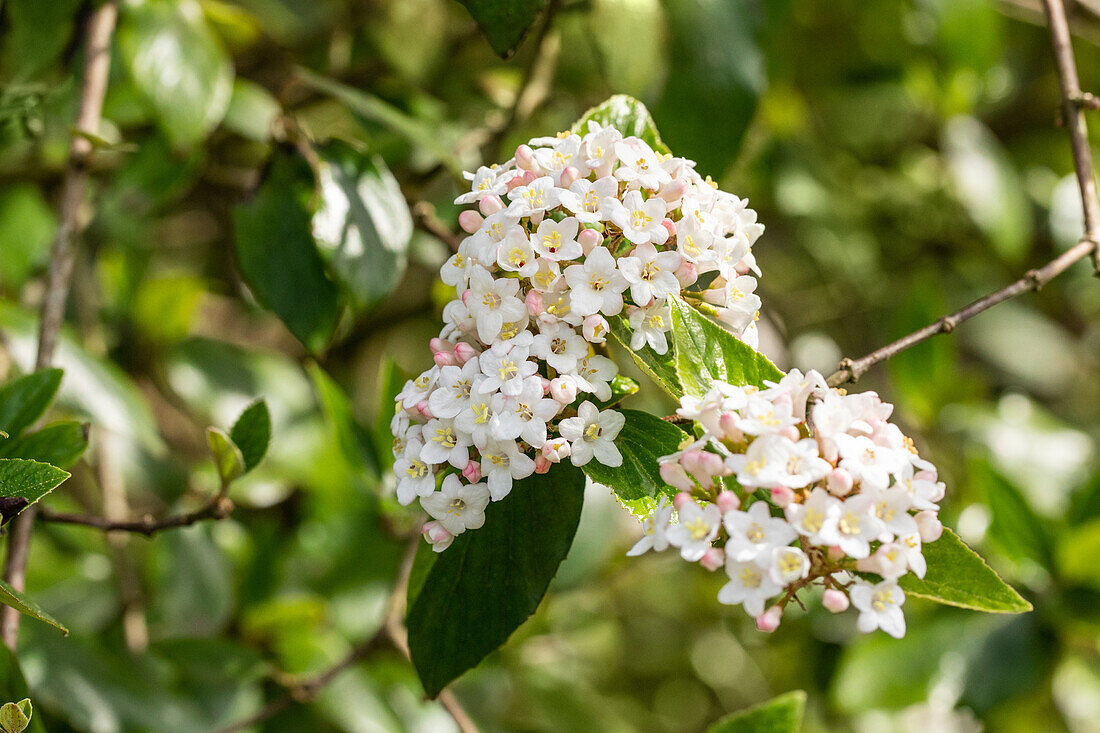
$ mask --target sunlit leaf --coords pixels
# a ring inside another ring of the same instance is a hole
[[[807,695],[804,691],[798,690],[786,693],[768,701],[723,718],[708,728],[707,733],[800,733]]]
[[[225,432],[215,427],[208,427],[207,432],[207,441],[214,459],[215,465],[223,485],[227,485],[245,473],[245,460],[240,450]]]
[[[0,603],[13,608],[25,615],[31,617],[55,627],[67,636],[69,630],[34,603],[28,599],[21,593],[10,586],[7,582],[0,580]]]
[[[245,474],[257,466],[267,453],[271,437],[271,418],[265,400],[259,398],[245,409],[230,430],[229,437],[240,451],[243,461]]]
[[[19,511],[35,503],[70,477],[68,472],[48,464],[26,459],[5,458],[0,460],[0,498],[24,500],[26,503],[19,507]],[[5,511],[5,520],[11,517]]]
[[[670,153],[668,147],[663,143],[651,114],[643,103],[627,95],[614,95],[604,102],[586,111],[573,127],[573,131],[582,135],[587,133],[589,120],[601,125],[614,127],[625,136],[638,136],[659,153]]]
[[[620,315],[608,319],[611,333],[615,340],[628,351],[637,366],[661,388],[674,399],[678,399],[684,393],[676,369],[674,349],[670,347],[666,354],[657,354],[648,344],[637,350],[630,349],[632,331],[627,320]]]
[[[14,380],[0,388],[0,428],[13,438],[32,425],[44,412],[52,400],[60,385],[62,377],[62,369],[45,369]]]
[[[90,424],[73,421],[62,421],[47,425],[41,429],[7,441],[0,441],[0,458],[21,458],[49,464],[66,470],[72,467],[87,449]]]

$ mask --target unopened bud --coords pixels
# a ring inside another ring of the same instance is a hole
[[[661,224],[667,231],[670,237],[675,236],[676,232],[675,225],[671,218],[665,217],[661,222]]]
[[[769,633],[774,632],[780,625],[782,614],[782,609],[778,606],[772,606],[756,618],[757,629],[762,632]]]
[[[468,305],[468,300],[472,294],[471,290],[467,289],[461,294],[461,299],[464,305]]]
[[[602,343],[606,341],[606,337],[609,330],[609,325],[606,319],[600,314],[592,314],[583,320],[583,337],[590,343]]]
[[[574,378],[568,375],[553,378],[550,383],[549,393],[551,398],[563,405],[568,405],[576,400],[578,392],[577,384]]]
[[[830,472],[826,477],[826,485],[830,493],[838,497],[843,497],[850,493],[854,484],[853,478],[848,470],[841,468],[837,468]]]
[[[421,531],[426,540],[433,545],[433,549],[437,552],[441,552],[449,546],[454,538],[452,534],[438,522],[433,520],[425,523]]]
[[[922,542],[933,542],[939,539],[943,532],[943,526],[936,513],[930,510],[924,510],[914,515]]]
[[[663,187],[658,195],[662,199],[669,203],[673,203],[682,198],[687,186],[687,181],[682,178],[676,178],[670,184]]]
[[[538,177],[536,173],[530,170],[527,170],[523,172],[521,180],[522,180],[524,186],[527,186],[534,182]]]
[[[574,166],[568,166],[562,170],[560,178],[560,187],[567,188],[581,176],[581,172]]]
[[[778,431],[778,435],[785,437],[792,442],[796,442],[801,438],[797,427],[792,425],[785,426]]]
[[[684,492],[690,491],[694,488],[694,484],[682,466],[677,462],[668,462],[659,464],[659,473],[663,481],[669,485]]]
[[[476,483],[481,480],[482,474],[480,464],[478,461],[470,460],[462,471],[462,475],[471,483]]]
[[[707,570],[712,572],[722,567],[724,563],[725,557],[724,551],[714,547],[710,547],[704,554],[700,561],[700,565]]]
[[[550,470],[552,463],[550,460],[540,453],[535,456],[535,466],[534,470],[536,474],[545,474]]]
[[[795,499],[795,493],[791,488],[784,486],[776,486],[771,489],[771,499],[778,507],[784,509],[792,503]]]
[[[459,342],[454,349],[454,354],[459,364],[464,364],[472,358],[478,353],[474,347],[468,343],[464,342]]]
[[[722,514],[739,509],[740,505],[740,501],[736,494],[732,491],[724,490],[717,495],[716,504]]]
[[[506,182],[506,190],[509,192],[521,186],[525,185],[522,172],[518,172]]]
[[[698,279],[698,268],[695,263],[685,260],[681,264],[675,272],[675,277],[683,289],[695,283]]]
[[[484,216],[490,216],[497,213],[505,208],[503,201],[499,195],[491,195],[483,198],[478,202],[479,209]]]
[[[833,588],[829,588],[824,591],[822,601],[823,607],[833,613],[840,613],[848,609],[850,602],[846,593],[840,590]]]
[[[422,400],[417,403],[416,408],[420,416],[427,420],[431,420],[434,417],[429,408],[427,400]]]
[[[437,337],[430,339],[429,344],[430,348],[433,353],[446,352],[452,351],[453,347],[450,342],[440,338]]]
[[[528,292],[525,298],[525,304],[530,315],[533,316],[537,316],[543,312],[543,306],[541,293],[531,288]]]
[[[433,354],[433,360],[435,364],[441,367],[444,366],[450,366],[458,364],[457,358],[453,352],[440,351]]]
[[[471,210],[464,210],[459,214],[458,221],[461,228],[466,232],[471,234],[477,232],[481,225],[483,218],[478,212]]]
[[[603,242],[604,238],[602,234],[594,229],[584,229],[578,235],[577,240],[582,248],[582,252],[587,256],[598,246]]]
[[[680,491],[675,496],[673,501],[674,507],[678,510],[680,510],[682,506],[693,501],[691,494],[686,491]]]
[[[725,440],[732,443],[738,443],[744,440],[744,432],[737,427],[739,416],[733,411],[721,414],[718,421],[718,425],[721,432],[721,437]]]
[[[522,170],[528,171],[532,170],[536,167],[536,163],[532,148],[525,144],[521,144],[515,151],[515,158],[517,167]]]
[[[565,438],[556,438],[547,441],[542,447],[540,454],[552,463],[556,463],[568,457],[571,453],[571,445]]]
[[[827,555],[828,559],[835,562],[839,561],[845,558],[846,554],[843,549],[838,546],[834,545],[827,548]]]

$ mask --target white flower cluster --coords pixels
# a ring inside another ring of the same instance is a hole
[[[478,205],[458,218],[468,235],[441,270],[442,281],[456,289],[457,297],[443,308],[444,328],[431,344],[436,365],[404,385],[392,425],[398,500],[405,505],[417,499],[434,520],[425,524],[425,537],[441,552],[461,532],[482,526],[487,502],[506,497],[513,483],[568,457],[578,467],[593,459],[613,467],[623,460],[613,441],[624,423],[623,416],[592,401],[608,402],[619,367],[602,353],[612,317],[625,316],[632,330],[631,348],[667,353],[671,321],[668,297],[682,292],[748,343],[756,345],[755,318],[759,307],[751,246],[764,230],[745,201],[721,191],[694,171],[692,161],[659,154],[641,139],[589,121],[586,134],[533,139],[503,165],[481,168],[471,176],[472,188],[455,203]],[[711,273],[705,288],[697,284],[701,273]]]
[[[777,383],[765,382],[765,390],[717,382],[703,398],[683,396],[678,414],[701,425],[702,437],[676,453],[659,459],[662,478],[679,491],[672,506],[661,505],[645,522],[645,535],[628,554],[677,547],[684,559],[714,570],[724,566],[729,581],[718,593],[720,603],[743,605],[762,631],[774,631],[787,604],[801,588],[814,584],[824,587],[823,606],[836,613],[854,605],[859,611],[858,628],[865,633],[880,628],[896,638],[905,635],[904,595],[896,580],[910,571],[922,578],[927,570],[921,543],[937,540],[943,531],[937,515],[944,488],[933,465],[919,457],[912,441],[888,420],[893,408],[873,393],[849,394],[828,387],[819,373],[793,370]],[[856,573],[872,573],[883,579],[873,584]],[[765,610],[768,601],[779,596],[777,603]],[[740,490],[726,488],[735,481]]]

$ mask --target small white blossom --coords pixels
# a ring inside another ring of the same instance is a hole
[[[630,285],[631,298],[637,306],[648,306],[653,300],[664,301],[668,296],[680,293],[680,285],[674,273],[681,263],[681,256],[673,251],[658,252],[652,243],[647,242],[636,246],[629,256],[620,259],[618,265],[623,276]]]
[[[484,483],[465,484],[456,475],[448,475],[442,483],[441,490],[421,499],[421,504],[427,513],[440,523],[451,535],[458,535],[469,529],[477,529],[484,525],[485,518],[484,511],[489,501],[489,491]]]
[[[521,451],[513,440],[503,441],[490,441],[482,451],[481,471],[487,482],[487,486],[493,500],[498,501],[507,496],[511,491],[514,479],[523,479],[534,473],[535,461]]]
[[[682,504],[678,510],[679,521],[668,529],[666,536],[669,544],[678,547],[684,560],[695,562],[701,559],[716,538],[722,523],[722,519],[718,507],[712,504],[701,506],[692,500]]]
[[[763,557],[766,561],[774,549],[789,545],[798,535],[785,520],[771,516],[768,504],[763,501],[756,501],[745,511],[737,511],[727,512],[722,519],[729,536],[725,549],[728,557],[733,561],[744,562]]]
[[[534,250],[541,256],[553,261],[575,260],[582,255],[582,247],[577,241],[578,227],[578,219],[574,217],[566,217],[559,222],[549,219],[544,219],[539,225],[535,233],[530,236],[530,243]]]
[[[617,268],[615,259],[605,247],[596,247],[586,258],[584,264],[568,266],[563,273],[570,289],[571,309],[581,318],[598,312],[608,316],[615,315],[622,311],[623,303],[622,293],[629,285]]]
[[[886,581],[873,585],[858,580],[850,591],[851,603],[859,610],[858,627],[861,632],[868,633],[880,628],[892,637],[901,638],[905,633],[905,620],[901,607],[905,599],[904,593],[894,581]]]
[[[570,461],[576,466],[584,465],[594,457],[599,463],[612,467],[616,467],[622,464],[622,456],[614,441],[626,421],[622,414],[613,410],[600,411],[593,403],[586,401],[579,406],[577,417],[566,418],[559,423],[559,433],[571,443]]]
[[[462,431],[455,428],[454,421],[450,419],[431,419],[424,427],[425,442],[420,457],[424,462],[433,465],[448,463],[460,470],[464,468],[469,460],[469,448],[472,443],[468,435]]]
[[[647,243],[663,244],[669,238],[669,232],[662,223],[666,213],[666,204],[662,199],[654,197],[644,201],[639,191],[628,191],[620,203],[619,199],[609,198],[604,200],[603,210],[609,220],[621,229],[626,239],[637,245]]]
[[[673,511],[673,507],[667,503],[666,497],[662,496],[661,501],[651,514],[643,522],[643,537],[627,552],[627,556],[638,556],[652,549],[657,552],[663,552],[669,545],[667,535]]]
[[[746,612],[752,616],[758,616],[763,612],[766,601],[779,593],[783,589],[770,576],[767,570],[754,562],[733,562],[726,562],[725,569],[730,580],[718,592],[719,603],[730,605],[742,604]]]

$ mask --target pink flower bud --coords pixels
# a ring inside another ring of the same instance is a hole
[[[757,629],[762,632],[769,633],[773,632],[779,627],[782,615],[782,609],[778,606],[772,606],[756,618]]]
[[[470,460],[462,471],[462,475],[471,483],[476,483],[480,480],[482,476],[480,464],[478,461]]]
[[[550,384],[549,393],[551,398],[563,405],[568,405],[576,400],[578,392],[577,384],[574,378],[568,375],[562,375],[551,380]]]
[[[532,170],[536,167],[536,163],[532,148],[525,144],[518,146],[515,152],[515,158],[518,169],[528,171]]]
[[[695,283],[698,279],[698,268],[696,264],[686,260],[684,260],[675,272],[675,277],[683,289]]]
[[[724,514],[737,510],[740,506],[740,501],[736,494],[731,491],[725,490],[717,494],[716,503],[720,511]]]
[[[795,493],[791,488],[784,486],[776,486],[771,489],[771,500],[780,508],[785,508],[791,504],[795,499]]]
[[[483,218],[478,212],[471,210],[464,210],[459,214],[458,221],[461,228],[466,232],[471,234],[477,232],[481,225]]]
[[[836,463],[839,457],[838,449],[835,442],[830,439],[818,437],[817,439],[820,454],[822,458],[831,463]]]
[[[677,462],[668,462],[659,464],[659,473],[663,481],[673,487],[679,489],[684,492],[689,492],[694,488],[694,484],[682,466]]]
[[[606,319],[601,315],[597,313],[586,317],[583,323],[583,337],[590,343],[602,343],[606,341],[606,336],[609,331],[609,325]]]
[[[823,607],[833,613],[840,613],[844,611],[849,607],[850,603],[848,596],[842,591],[834,588],[829,588],[824,591],[822,601]]]
[[[693,501],[691,494],[686,491],[680,491],[675,496],[673,501],[674,507],[678,510],[685,504]],[[672,464],[663,464],[667,466]]]
[[[433,419],[433,416],[429,408],[427,400],[422,400],[417,403],[416,408],[421,417],[427,420]]]
[[[604,238],[602,234],[594,229],[584,229],[579,234],[577,238],[578,243],[581,245],[583,253],[587,256],[598,246],[603,242]]]
[[[433,354],[433,360],[435,364],[441,367],[443,366],[456,365],[458,362],[453,352],[440,351]]]
[[[788,439],[793,442],[797,442],[801,438],[798,428],[792,425],[790,426],[786,426],[779,430],[778,434]]]
[[[552,464],[550,460],[540,453],[535,456],[535,474],[546,474],[550,469]]]
[[[838,546],[829,546],[827,550],[827,555],[828,559],[835,562],[844,559],[846,556],[845,552]]]
[[[454,349],[454,354],[458,363],[463,365],[478,353],[474,347],[468,343],[464,342],[459,342]]]
[[[943,532],[943,526],[938,518],[937,513],[930,510],[924,510],[916,514],[915,517],[919,533],[923,542],[933,542],[939,539]]]
[[[542,447],[540,454],[552,463],[556,463],[568,457],[571,453],[571,445],[565,438],[556,438],[547,441]]]
[[[542,390],[544,396],[549,393],[551,384],[551,380],[548,379],[539,375],[539,378],[541,382]]]
[[[427,541],[437,547],[437,551],[444,549],[453,539],[453,535],[442,525],[438,522],[433,520],[425,523],[420,531]],[[442,543],[443,547],[439,547]]]
[[[468,305],[468,300],[472,294],[471,290],[468,289],[461,294],[461,299],[464,305]]]
[[[433,353],[446,352],[452,351],[453,348],[449,342],[443,339],[435,337],[429,340],[429,344],[430,348]]]
[[[484,216],[488,216],[497,213],[505,208],[503,201],[498,195],[491,195],[483,198],[478,202],[479,209]]]
[[[573,166],[568,166],[562,170],[560,178],[560,187],[567,188],[581,176],[580,170]]]
[[[506,182],[506,190],[510,192],[516,188],[525,185],[522,173],[517,173]]]
[[[534,172],[530,170],[523,171],[522,177],[523,185],[527,186],[534,182],[539,176]]]
[[[934,483],[938,481],[938,474],[932,470],[922,470],[916,472],[913,477],[914,480],[921,481],[928,481]]]
[[[661,221],[661,225],[667,230],[670,237],[676,236],[676,231],[674,222],[670,218],[666,217]]]
[[[529,290],[525,298],[525,303],[529,313],[532,316],[537,316],[543,312],[542,295],[537,291],[533,289]]]
[[[741,442],[744,438],[744,433],[736,425],[739,419],[735,412],[726,412],[719,416],[718,424],[724,440],[735,443]]]
[[[657,196],[669,203],[673,203],[681,198],[687,187],[687,182],[683,179],[679,178],[674,180],[669,184],[663,187]]]
[[[704,554],[700,561],[700,565],[707,570],[712,572],[722,567],[724,563],[725,555],[723,551],[717,548],[711,547]]]
[[[841,468],[837,468],[830,472],[826,477],[826,485],[829,491],[835,496],[842,497],[850,493],[854,484],[853,476],[845,469]]]

